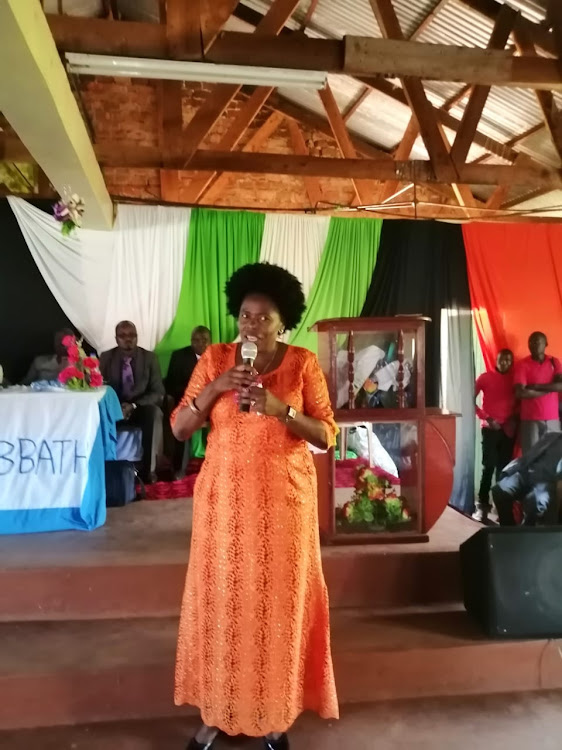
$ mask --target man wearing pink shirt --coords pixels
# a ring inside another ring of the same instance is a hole
[[[495,369],[479,375],[475,385],[475,398],[483,394],[482,407],[476,406],[476,413],[481,420],[482,432],[482,455],[483,467],[477,508],[473,516],[477,521],[486,522],[490,508],[489,495],[494,472],[498,481],[503,468],[511,461],[513,455],[515,426],[515,399],[513,387],[513,353],[508,349],[503,349],[498,354]]]
[[[515,395],[521,402],[521,447],[524,455],[546,432],[560,431],[559,395],[562,391],[562,364],[557,358],[545,355],[548,344],[546,335],[541,332],[534,332],[529,338],[530,355],[518,363],[515,369]]]

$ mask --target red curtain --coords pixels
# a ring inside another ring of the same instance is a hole
[[[548,335],[549,353],[562,358],[562,224],[518,224],[470,224],[463,227],[472,308],[485,361],[487,367],[493,367],[498,349],[510,347],[518,358],[528,354],[527,340],[530,333],[539,329]]]

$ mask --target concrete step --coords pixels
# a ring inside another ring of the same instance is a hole
[[[136,503],[124,508],[110,509],[106,526],[91,533],[64,532],[2,538],[0,549],[0,621],[101,619],[178,616],[189,552],[191,513],[191,502],[184,500]],[[458,547],[481,526],[448,508],[431,533],[429,543],[370,545],[322,548],[322,558],[332,608],[378,608],[382,610],[402,607],[458,604],[462,600]]]
[[[190,709],[176,709],[172,701],[174,657],[177,625],[176,618],[145,618],[126,620],[3,623],[0,629],[0,729],[82,724],[92,722],[177,716],[190,713]],[[514,691],[562,688],[562,662],[556,641],[492,642],[482,637],[463,611],[399,613],[383,615],[367,609],[339,610],[332,611],[332,644],[339,698],[342,705],[434,696],[488,694]]]
[[[472,750],[476,747],[491,750],[528,750],[535,747],[541,750],[559,750],[562,721],[560,710],[561,691],[424,699],[342,707],[340,722],[325,722],[309,713],[301,717],[290,733],[291,750],[341,750],[346,747],[360,750]],[[183,750],[189,737],[195,732],[199,722],[195,719],[172,718],[144,721],[120,722],[0,732],[0,747],[4,750],[173,750]],[[220,737],[213,746],[213,750],[263,750],[263,744],[256,739]]]

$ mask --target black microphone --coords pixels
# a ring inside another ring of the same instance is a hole
[[[257,346],[254,342],[246,341],[242,344],[241,351],[241,355],[243,364],[253,367],[258,351]],[[242,398],[240,401],[240,412],[250,412],[250,401],[242,401]]]

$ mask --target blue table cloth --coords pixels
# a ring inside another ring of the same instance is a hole
[[[0,534],[30,533],[72,529],[91,530],[104,524],[106,518],[105,461],[116,459],[117,432],[116,423],[123,417],[120,403],[113,389],[105,387],[90,391],[76,392],[59,389],[43,392],[20,388],[0,390]]]

